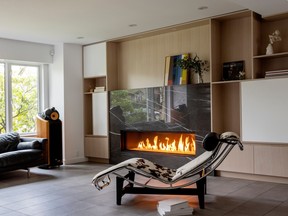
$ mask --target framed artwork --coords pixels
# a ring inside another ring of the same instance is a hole
[[[189,84],[189,77],[188,70],[186,69],[181,69],[180,66],[177,65],[177,61],[179,61],[179,60],[189,56],[188,52],[184,54],[182,54],[173,56],[169,56],[165,57],[165,62],[164,81],[164,85],[178,85]]]
[[[244,65],[244,61],[235,61],[233,62],[227,62],[223,63],[223,76],[222,76],[224,81],[233,80],[240,80],[245,79]]]

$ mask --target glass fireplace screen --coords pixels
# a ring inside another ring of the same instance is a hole
[[[121,131],[121,150],[144,151],[155,152],[168,153],[179,154],[196,155],[196,149],[195,134],[191,132],[166,132],[134,131]]]

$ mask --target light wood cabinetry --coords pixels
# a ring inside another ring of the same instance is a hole
[[[115,89],[117,84],[116,82],[117,78],[116,67],[116,58],[117,52],[115,43],[103,43],[88,45],[83,47],[83,59],[84,105],[84,132],[85,136],[84,140],[85,150],[85,156],[93,158],[109,159],[108,127],[108,96],[107,91],[110,90]],[[98,92],[94,92],[95,87],[105,87],[104,91]]]
[[[264,20],[258,15],[250,11],[242,13],[237,13],[222,17],[211,19],[211,60],[212,70],[211,72],[212,80],[211,84],[212,88],[211,94],[212,98],[212,130],[220,133],[229,130],[235,131],[242,136],[242,122],[243,116],[254,115],[247,109],[241,108],[243,90],[241,93],[242,84],[250,80],[254,80],[258,83],[268,81],[263,79],[266,71],[275,70],[288,69],[288,58],[287,60],[288,43],[285,39],[280,42],[273,44],[274,54],[270,55],[266,55],[266,48],[269,42],[268,35],[273,33],[277,28],[281,33],[283,38],[287,33],[288,15],[275,16]],[[218,168],[218,171],[225,172],[240,173],[267,176],[287,177],[287,172],[283,170],[286,165],[287,158],[285,155],[287,148],[288,141],[282,145],[276,145],[269,140],[258,143],[248,142],[254,140],[245,140],[244,151],[241,153],[237,147],[232,152]],[[222,66],[224,62],[236,61],[244,59],[246,78],[242,81],[222,81]],[[257,124],[266,124],[264,115],[262,121]],[[276,113],[271,110],[269,118]],[[264,110],[258,109],[257,115]],[[277,93],[273,99],[277,101]],[[270,99],[266,98],[267,104]],[[254,112],[255,108],[249,110]],[[246,90],[245,94],[250,94]],[[257,123],[255,121],[254,128]]]
[[[233,172],[253,174],[254,172],[254,146],[249,144],[244,144],[244,149],[246,150],[241,152],[241,150],[237,147],[239,146],[235,146],[229,154],[228,156],[217,169],[218,170]]]
[[[85,139],[85,156],[91,158],[92,158],[97,161],[97,159],[101,158],[102,159],[109,159],[109,146],[107,145],[108,141],[108,137],[102,137],[86,136]]]
[[[253,13],[250,11],[232,14],[226,16],[222,16],[211,19],[211,56],[212,74],[211,72],[212,80],[212,84],[216,82],[222,82],[223,62],[231,62],[235,61],[244,60],[245,64],[245,75],[246,79],[252,79],[252,69],[251,64],[252,58],[252,50],[251,46],[252,42],[251,23],[251,17]]]
[[[163,86],[164,82],[165,58],[167,56],[171,56],[186,53],[190,53],[194,56],[197,54],[202,60],[209,60],[210,56],[210,27],[209,20],[195,22],[182,26],[178,26],[170,30],[154,32],[147,35],[141,35],[141,37],[137,37],[126,38],[122,40],[118,40],[118,75],[119,79],[118,84],[119,89],[127,89]],[[208,73],[204,75],[204,79],[207,83],[211,81]]]
[[[249,11],[218,17],[211,20],[211,71],[212,83],[211,81],[212,89],[212,131],[220,133],[227,131],[233,131],[240,134],[240,98],[239,81],[223,81],[222,72],[223,74],[223,63],[243,60],[245,67],[245,75],[246,79],[252,79],[252,74],[251,59],[252,55],[251,46],[252,42],[251,37],[251,17],[253,13]]]
[[[107,118],[108,120],[108,114],[107,110],[108,110],[107,91],[103,92],[94,93],[92,96],[92,104],[93,110],[92,114],[93,130],[93,135],[100,136],[108,136],[108,123]]]
[[[83,51],[84,59],[83,63],[84,73],[84,78],[95,77],[104,77],[106,76],[107,68],[107,59],[106,57],[107,51],[106,49],[107,43],[101,43],[97,44],[94,44],[89,46],[85,46]]]
[[[264,175],[276,176],[283,177],[288,177],[288,168],[287,170],[288,162],[288,145],[280,145],[275,143],[270,145],[264,144],[254,144],[254,158],[255,174]]]
[[[283,14],[281,15],[275,16],[268,18],[264,20],[258,16],[254,15],[254,23],[253,34],[255,43],[253,45],[253,64],[254,78],[265,78],[265,72],[268,71],[288,69],[288,44],[287,39],[288,31],[287,27],[288,23],[288,14]],[[280,31],[282,37],[282,41],[273,43],[274,54],[270,55],[266,55],[266,48],[269,43],[269,39],[268,35],[271,35],[276,29]]]
[[[140,88],[162,86],[164,82],[164,75],[165,57],[185,53],[197,54],[201,59],[210,61],[210,74],[205,74],[204,82],[211,82],[211,130],[220,133],[227,131],[233,131],[241,135],[242,114],[241,103],[241,84],[250,80],[262,82],[266,71],[273,70],[288,69],[288,45],[287,34],[288,14],[263,19],[257,14],[251,11],[242,11],[230,14],[176,26],[169,28],[119,39],[106,43],[106,61],[107,70],[105,75],[94,75],[98,78],[91,78],[90,72],[84,78],[85,98],[85,134],[89,134],[86,154],[89,158],[94,156],[87,149],[96,152],[98,148],[90,143],[93,136],[92,110],[92,94],[88,91],[94,87],[105,83],[108,90]],[[281,163],[283,168],[288,158],[282,153],[287,151],[286,145],[275,145],[271,143],[255,143],[246,141],[243,153],[236,146],[218,170],[219,171],[257,175],[267,175],[287,177],[287,172],[276,166]],[[244,60],[245,80],[223,81],[223,63]],[[268,35],[273,33],[277,28],[282,34],[282,41],[274,44],[274,55],[265,55],[268,42]],[[118,50],[112,55],[108,48],[109,44],[113,44],[113,48]],[[108,67],[113,59],[113,71]],[[268,156],[267,162],[262,155]],[[114,64],[117,60],[117,68]],[[102,157],[98,153],[97,157]]]

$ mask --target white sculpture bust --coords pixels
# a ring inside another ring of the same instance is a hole
[[[273,54],[274,52],[272,44],[275,42],[281,41],[282,39],[280,35],[280,31],[279,30],[275,30],[272,34],[273,35],[269,35],[269,40],[270,42],[266,48],[266,54],[269,55]]]

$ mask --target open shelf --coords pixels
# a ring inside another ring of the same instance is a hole
[[[288,52],[283,52],[281,53],[275,53],[270,55],[266,55],[266,54],[264,55],[260,55],[252,57],[255,59],[270,58],[275,58],[284,57],[288,57]]]

